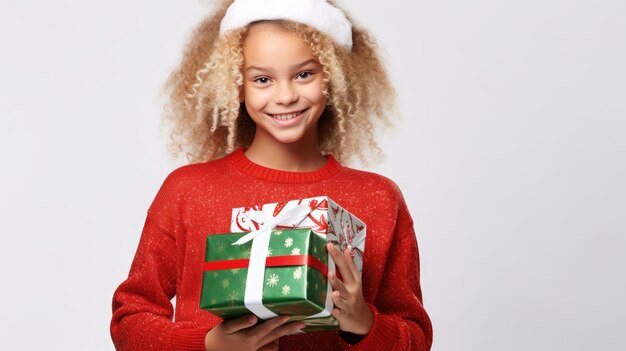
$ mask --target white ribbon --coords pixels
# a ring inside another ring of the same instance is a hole
[[[280,225],[285,226],[290,226],[294,227],[305,219],[307,215],[311,213],[312,209],[308,204],[303,203],[281,213],[276,217],[267,214],[263,211],[251,210],[245,216],[254,221],[261,224],[261,228],[258,230],[250,232],[231,245],[241,245],[261,235],[269,235],[273,229]]]
[[[263,320],[269,319],[277,316],[276,314],[263,305],[262,298],[265,270],[265,263],[271,235],[262,235],[255,238],[252,242],[251,252],[248,269],[244,299],[244,304],[247,309]]]
[[[311,207],[307,204],[302,204],[280,213],[277,217],[275,217],[262,211],[250,211],[247,216],[252,220],[258,223],[262,223],[259,230],[248,233],[231,245],[240,245],[248,242],[252,239],[252,244],[249,262],[244,299],[244,304],[247,309],[263,320],[269,319],[277,316],[276,314],[263,305],[262,299],[265,271],[265,262],[267,255],[271,236],[271,232],[277,225],[293,225],[301,222],[311,211]]]

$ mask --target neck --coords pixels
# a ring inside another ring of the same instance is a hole
[[[278,142],[272,138],[263,134],[256,133],[255,137],[249,148],[245,152],[246,157],[251,161],[259,165],[269,168],[286,171],[297,172],[309,172],[321,169],[326,164],[327,160],[320,151],[317,142],[317,135],[313,135],[293,143],[284,143]]]

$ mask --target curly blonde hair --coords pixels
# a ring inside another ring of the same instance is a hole
[[[256,126],[240,103],[240,92],[243,82],[243,45],[249,29],[254,23],[219,36],[220,22],[232,0],[227,0],[217,6],[212,14],[195,28],[187,45],[179,68],[172,73],[164,88],[169,95],[169,102],[165,118],[172,123],[170,150],[174,157],[184,153],[190,163],[203,162],[221,157],[239,147],[251,145]],[[387,113],[393,109],[394,93],[387,74],[377,54],[375,42],[367,32],[353,24],[353,46],[351,52],[334,43],[329,36],[303,24],[282,20],[272,22],[284,29],[295,33],[308,45],[323,67],[324,77],[324,92],[328,98],[328,104],[318,123],[318,135],[320,152],[331,153],[342,163],[348,163],[356,156],[365,165],[377,162],[382,158],[382,151],[373,138],[376,125],[390,126],[390,121]]]

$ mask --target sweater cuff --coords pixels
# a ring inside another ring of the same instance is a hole
[[[174,330],[172,334],[171,341],[171,349],[174,351],[205,351],[205,337],[208,332],[210,328],[203,327],[205,328],[182,328]]]
[[[369,306],[374,314],[374,323],[370,332],[356,343],[352,344],[345,338],[339,338],[340,342],[344,348],[351,350],[378,351],[385,351],[394,349],[395,344],[399,338],[399,332],[397,323],[395,318],[392,316],[381,314],[376,308],[376,307],[368,303]]]

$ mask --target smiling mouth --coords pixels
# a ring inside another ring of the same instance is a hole
[[[295,118],[302,114],[305,110],[300,110],[302,111],[291,112],[293,113],[281,114],[269,114],[272,118],[283,121],[287,121]]]

